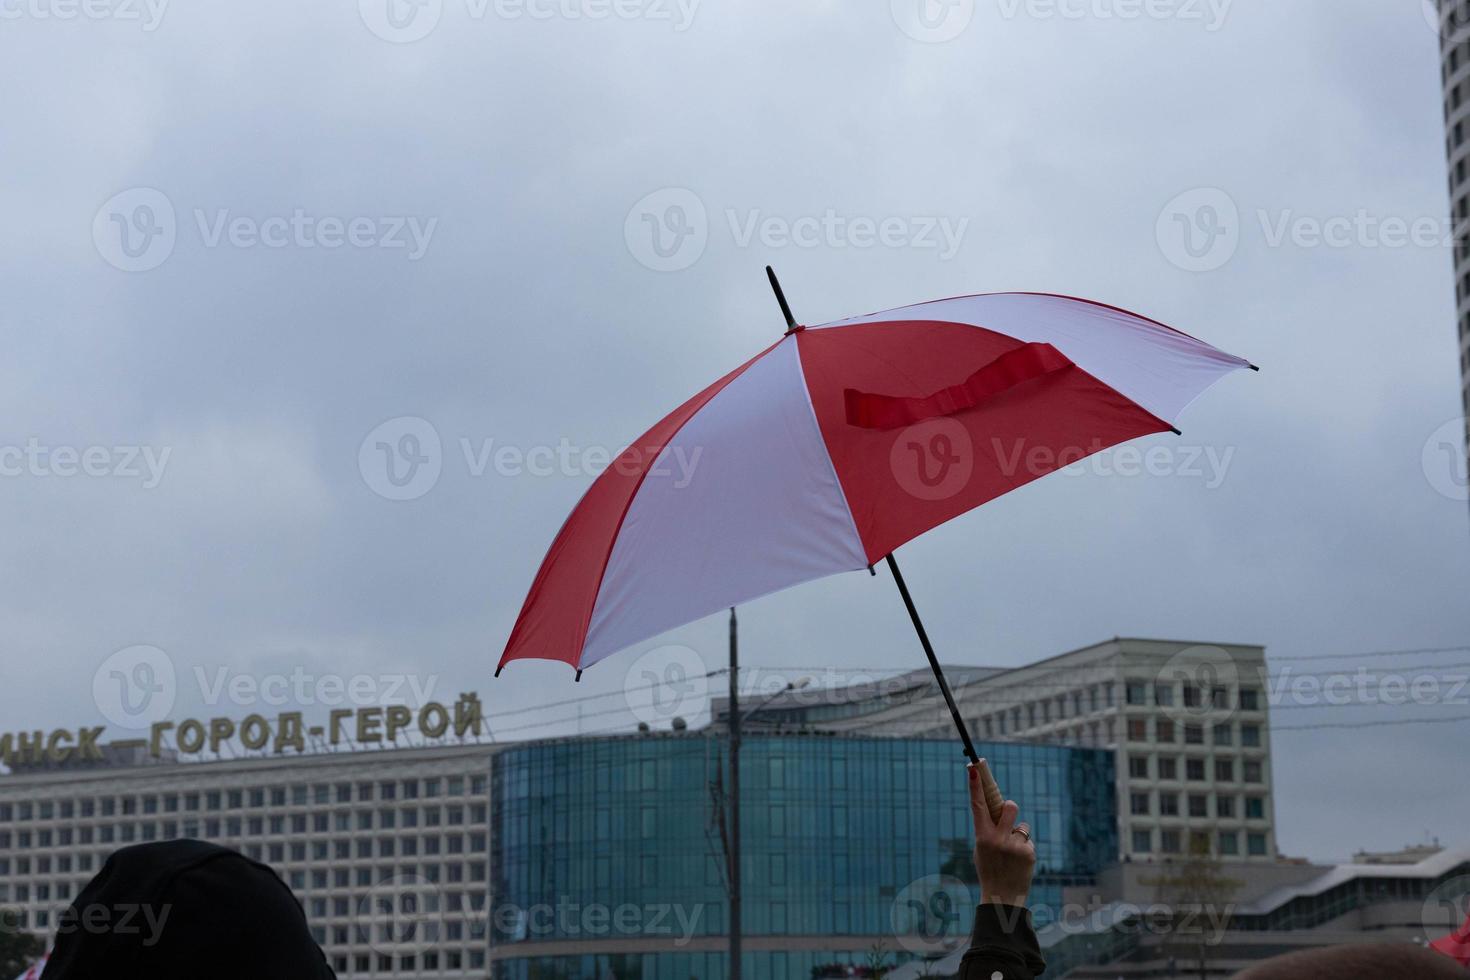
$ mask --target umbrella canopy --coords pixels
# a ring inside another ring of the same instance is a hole
[[[1457,931],[1430,943],[1430,948],[1452,958],[1463,966],[1470,967],[1470,917]]]
[[[866,569],[923,532],[1057,469],[1129,439],[1172,430],[1183,409],[1219,378],[1251,364],[1156,321],[1104,304],[1051,294],[1002,293],[956,297],[812,327],[791,326],[784,338],[694,396],[635,441],[598,477],[563,525],[543,561],[496,670],[519,658],[563,661],[580,671],[623,649],[733,605],[834,573]]]

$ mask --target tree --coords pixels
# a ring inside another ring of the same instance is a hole
[[[866,958],[868,971],[867,975],[875,980],[881,980],[888,972],[889,968],[888,963],[889,957],[883,941],[879,939],[869,951]]]
[[[0,977],[8,978],[19,975],[44,953],[45,946],[43,940],[21,929],[17,924],[20,920],[19,914],[12,910],[0,908]]]
[[[1194,839],[1191,843],[1189,855],[1178,863],[1170,863],[1167,874],[1141,879],[1142,884],[1156,886],[1159,901],[1172,909],[1169,937],[1163,944],[1166,952],[1178,945],[1197,953],[1200,979],[1205,980],[1208,974],[1208,948],[1219,939],[1211,937],[1211,928],[1224,928],[1231,914],[1233,897],[1245,883],[1224,875],[1222,862],[1211,853],[1207,840]]]

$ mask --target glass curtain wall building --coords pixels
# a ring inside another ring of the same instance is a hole
[[[726,745],[717,729],[701,733],[547,742],[508,748],[497,755],[491,781],[491,975],[497,980],[677,980],[724,977],[728,909],[722,801]],[[831,736],[755,736],[745,739],[742,751],[744,974],[775,980],[849,975],[849,967],[891,966],[913,958],[915,951],[964,942],[979,895],[969,853],[973,842],[963,761],[955,741]],[[1104,750],[1023,744],[982,745],[1005,792],[1025,801],[1040,855],[1033,901],[1043,922],[1066,886],[1089,884],[1116,853],[1113,753]]]

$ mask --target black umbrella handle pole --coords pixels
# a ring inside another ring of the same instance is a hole
[[[895,559],[891,553],[886,558],[887,563],[950,712],[954,723],[963,742],[965,754],[972,764],[978,764],[979,760],[968,731],[905,582]]]
[[[798,325],[792,313],[778,279],[772,267],[767,265],[766,270],[770,284],[774,292],[786,322],[788,334],[798,329]]]

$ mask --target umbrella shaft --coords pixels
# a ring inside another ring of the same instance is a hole
[[[978,757],[970,736],[911,596],[894,557],[890,552],[886,560],[944,698],[963,743],[965,754],[972,763],[978,764]]]

